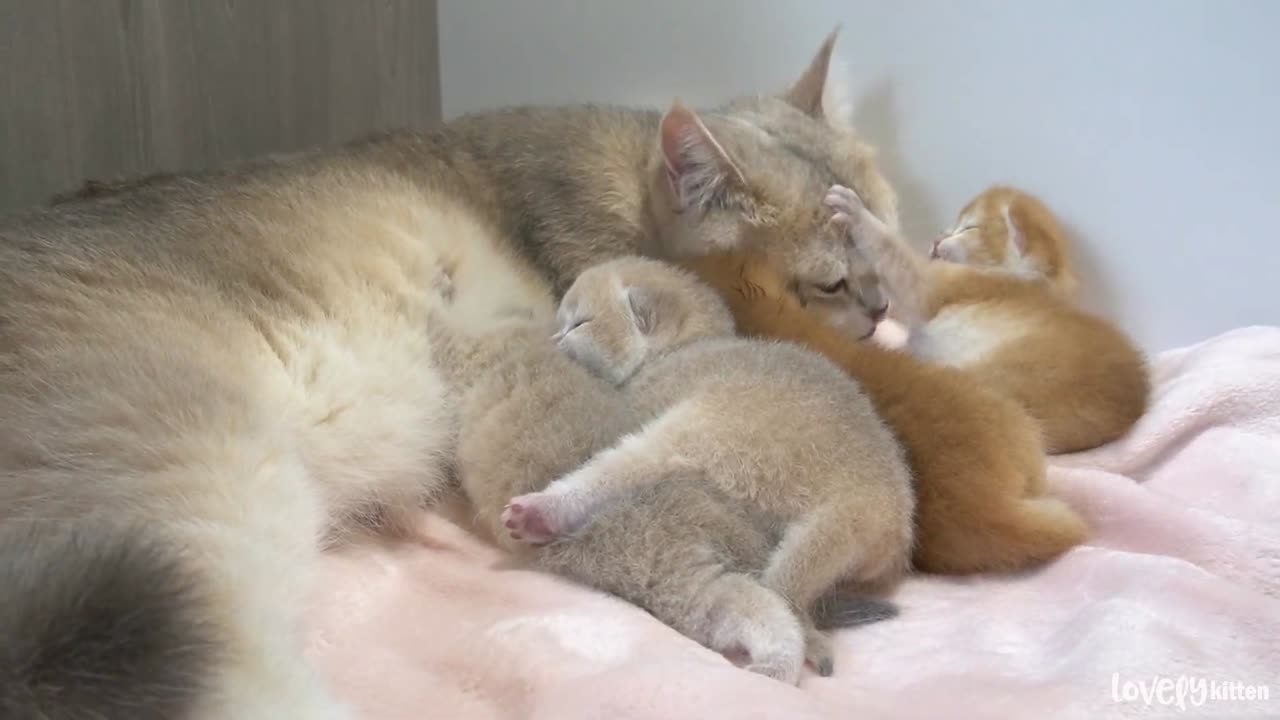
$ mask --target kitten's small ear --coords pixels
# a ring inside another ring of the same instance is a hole
[[[1007,203],[1004,208],[1003,214],[1006,224],[1008,237],[1010,245],[1019,256],[1025,255],[1027,248],[1027,239],[1026,235],[1016,221],[1013,213],[1012,203]]]
[[[660,144],[676,209],[682,211],[691,208],[705,208],[722,199],[732,188],[745,186],[745,179],[737,166],[693,110],[676,101],[663,117],[660,124]]]
[[[847,98],[848,84],[843,64],[833,61],[834,48],[841,29],[838,25],[827,37],[803,74],[783,96],[788,103],[813,117],[841,124],[850,124],[852,119],[852,108]]]
[[[656,325],[657,314],[656,309],[656,299],[652,291],[642,288],[631,287],[625,291],[629,307],[634,321],[640,332],[646,335],[652,333]]]

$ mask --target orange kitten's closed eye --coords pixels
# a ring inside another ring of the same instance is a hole
[[[1058,290],[1068,293],[1074,290],[1076,283],[1069,255],[1070,250],[1065,231],[1053,213],[1036,196],[1010,187],[994,186],[981,193],[960,212],[954,230],[936,242],[930,257],[977,266],[1002,269],[1024,277],[1044,278]]]

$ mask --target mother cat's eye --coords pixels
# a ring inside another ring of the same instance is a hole
[[[832,283],[826,284],[818,284],[814,286],[817,291],[826,295],[834,295],[848,291],[848,284],[846,278],[842,278]]]

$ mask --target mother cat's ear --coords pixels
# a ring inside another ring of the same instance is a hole
[[[844,65],[834,57],[834,48],[841,29],[838,25],[827,37],[803,74],[783,96],[788,103],[815,118],[823,119],[833,124],[848,125],[852,123],[853,108],[849,96],[849,86]]]
[[[704,209],[715,204],[723,204],[728,195],[745,187],[745,179],[737,165],[693,110],[676,101],[663,117],[660,124],[660,143],[675,209],[680,212],[692,208]]]

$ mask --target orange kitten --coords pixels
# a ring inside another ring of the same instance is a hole
[[[739,330],[745,334],[778,338],[802,343],[825,355],[859,381],[875,407],[903,445],[914,477],[917,497],[914,566],[923,571],[954,574],[1023,568],[1051,559],[1085,539],[1085,522],[1062,501],[1044,496],[1045,460],[1035,422],[1014,402],[986,388],[962,371],[923,363],[904,352],[855,341],[801,304],[778,268],[759,256],[722,255],[687,261],[685,265],[718,290],[730,306]]]
[[[1077,281],[1070,263],[1069,250],[1065,232],[1052,212],[1038,198],[1010,187],[994,186],[976,197],[961,211],[952,230],[935,241],[930,257],[977,267],[1000,268],[1032,280],[1043,279],[1068,298],[1076,291]]]
[[[908,324],[910,352],[925,361],[965,369],[983,383],[1018,401],[1041,426],[1048,453],[1081,451],[1122,437],[1146,410],[1151,386],[1144,357],[1128,337],[1110,323],[1077,307],[1070,297],[1075,283],[1064,234],[1048,209],[1035,198],[1014,189],[998,187],[986,191],[965,208],[954,231],[935,244],[933,262],[911,249],[902,237],[870,213],[851,189],[834,185],[825,201],[836,213],[832,220],[848,227],[851,239],[868,255],[896,307],[895,315]]]

